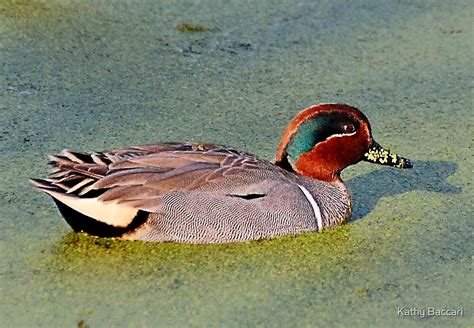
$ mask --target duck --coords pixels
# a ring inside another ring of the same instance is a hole
[[[87,153],[65,149],[61,154],[48,156],[53,170],[47,179],[29,179],[36,188],[52,197],[64,219],[75,232],[84,232],[93,236],[152,242],[176,242],[200,244],[241,242],[318,231],[347,223],[351,215],[351,198],[347,187],[341,178],[341,172],[347,167],[362,161],[403,169],[413,167],[411,161],[385,149],[374,141],[368,119],[359,109],[345,104],[332,103],[314,105],[299,112],[289,123],[283,133],[274,161],[270,162],[248,153],[219,145],[203,143],[163,143]]]

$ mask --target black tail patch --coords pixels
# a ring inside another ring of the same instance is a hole
[[[123,234],[134,230],[146,222],[149,215],[149,213],[145,211],[139,210],[130,224],[126,227],[117,227],[98,221],[79,212],[53,198],[61,214],[74,231],[79,232],[84,232],[94,236],[103,237],[121,237]]]

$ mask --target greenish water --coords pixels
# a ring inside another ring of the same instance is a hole
[[[76,327],[81,320],[90,327],[220,326],[395,327],[474,327],[473,272],[472,103],[473,46],[472,9],[471,1],[319,1],[315,3],[299,1],[178,1],[52,1],[0,0],[0,205],[0,327]],[[415,169],[402,171],[361,163],[343,173],[353,194],[354,220],[348,225],[320,233],[250,243],[217,245],[150,244],[99,239],[71,233],[48,197],[33,190],[25,179],[47,175],[46,155],[64,149],[92,150],[162,141],[202,141],[232,145],[271,160],[284,126],[297,111],[317,102],[345,102],[358,107],[369,117],[378,142],[415,161]],[[464,308],[463,317],[412,317],[396,315],[398,307]]]

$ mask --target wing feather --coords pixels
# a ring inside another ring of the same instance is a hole
[[[53,169],[49,179],[32,181],[35,185],[58,200],[66,201],[82,210],[81,199],[93,199],[106,208],[108,203],[145,210],[157,209],[161,202],[160,198],[164,195],[171,192],[192,190],[217,179],[225,179],[227,175],[260,168],[265,165],[265,161],[258,161],[251,155],[223,147],[206,144],[158,144],[111,150],[87,154],[69,150],[64,150],[62,154],[49,156]],[[111,222],[112,218],[108,217],[106,221]],[[103,212],[97,211],[96,217]],[[73,202],[71,198],[76,198],[77,202]]]

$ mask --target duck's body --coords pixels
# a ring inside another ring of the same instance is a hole
[[[37,187],[52,196],[65,219],[75,231],[83,231],[93,235],[145,241],[171,241],[197,243],[215,243],[245,241],[310,231],[318,231],[347,221],[351,215],[350,197],[339,175],[343,168],[362,159],[400,167],[410,167],[409,162],[391,153],[382,153],[372,139],[369,126],[359,123],[367,120],[357,109],[344,105],[318,105],[301,112],[289,125],[279,148],[275,165],[246,153],[223,147],[206,144],[163,144],[143,146],[86,154],[65,150],[63,154],[50,157],[54,169],[49,179],[32,181]],[[319,154],[334,142],[341,143],[330,153]]]

